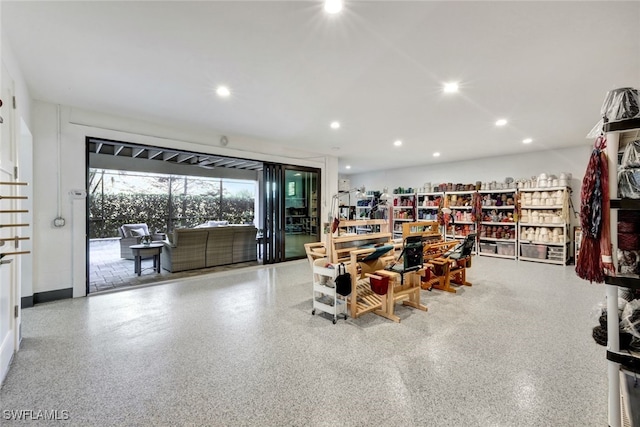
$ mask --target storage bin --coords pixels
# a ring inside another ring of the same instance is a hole
[[[640,249],[640,234],[624,233],[618,233],[618,248],[627,251],[631,251],[635,250]]]
[[[632,222],[618,222],[618,232],[621,233],[635,233],[636,231],[636,224]]]
[[[499,242],[497,244],[497,253],[501,255],[512,256],[516,255],[515,254],[515,243],[511,243]]]
[[[621,392],[622,410],[624,414],[623,419],[626,418],[629,422],[624,424],[632,427],[636,427],[640,426],[640,387],[637,386],[637,376],[632,372],[621,370],[620,373],[620,384]]]
[[[559,255],[548,255],[547,259],[549,260],[558,261],[563,261],[563,258],[561,254]]]
[[[521,244],[521,256],[528,258],[547,259],[547,252],[548,248],[546,245],[528,244]]]
[[[496,253],[497,245],[493,243],[485,243],[481,242],[480,245],[480,252],[483,253],[491,253],[495,254]]]
[[[618,189],[619,197],[636,199],[640,199],[640,168],[632,168],[628,169],[623,169],[618,172]]]

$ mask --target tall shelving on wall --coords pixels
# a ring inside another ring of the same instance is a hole
[[[402,223],[415,221],[416,215],[416,202],[415,193],[398,193],[393,195],[393,204],[391,208],[392,214],[390,220],[392,221],[393,239],[402,239]]]
[[[473,200],[476,191],[445,191],[446,202],[451,210],[452,223],[448,224],[445,231],[445,238],[450,239],[463,240],[469,234],[477,232],[477,222],[472,218]]]
[[[442,201],[444,196],[444,192],[430,192],[428,193],[416,193],[416,203],[417,219],[424,221],[436,221],[439,209],[441,208]]]
[[[571,242],[570,229],[569,202],[570,189],[566,187],[543,187],[539,188],[520,189],[520,217],[519,256],[520,260],[566,265],[569,257],[569,247]]]
[[[618,156],[620,148],[634,139],[640,139],[640,118],[604,124],[604,132],[606,133],[609,177],[610,210],[610,233],[612,245],[612,257],[617,272],[615,276],[605,276],[607,303],[607,313],[618,313],[618,287],[636,290],[640,289],[640,276],[636,274],[620,274],[620,263],[617,257],[619,247],[618,228],[619,211],[629,211],[637,214],[640,209],[640,199],[618,197]],[[608,360],[609,406],[609,426],[614,427],[622,426],[623,415],[625,406],[632,404],[621,399],[621,378],[633,377],[640,374],[640,353],[629,352],[625,353],[620,351],[619,316],[607,315],[607,321],[608,343],[606,356]]]
[[[515,221],[515,204],[517,189],[504,189],[502,190],[482,190],[479,192],[482,199],[482,204],[479,234],[479,255],[513,259],[517,258],[518,227]]]
[[[309,216],[309,231],[308,229],[309,234],[317,234],[318,230],[318,196],[316,191],[310,191]]]
[[[355,213],[355,220],[366,220],[370,219],[370,213],[373,203],[374,197],[374,193],[368,190],[367,194],[363,195],[360,200],[356,200]]]
[[[416,217],[418,221],[438,221],[438,214],[440,209],[441,209],[444,198],[444,192],[418,192],[416,195]],[[444,235],[443,227],[441,227],[441,234]]]
[[[305,229],[308,225],[308,208],[306,202],[308,201],[303,197],[286,197],[285,202],[286,215],[285,232],[288,234],[300,234],[305,233]]]

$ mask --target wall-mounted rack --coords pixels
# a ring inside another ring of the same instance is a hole
[[[0,238],[0,246],[4,246],[6,242],[14,242],[14,247],[18,250],[20,241],[28,240],[31,238],[24,236],[22,237],[17,235],[12,237],[6,237]],[[2,259],[8,256],[30,254],[32,251],[13,251],[11,252],[4,252],[0,253],[0,265],[11,263],[12,259],[6,260]],[[0,195],[0,200],[27,200],[28,196],[10,195]],[[20,209],[14,208],[12,209],[4,209],[0,210],[0,213],[13,214],[28,213],[29,211],[25,209]],[[9,223],[5,224],[0,224],[0,228],[28,227],[31,225],[27,223]],[[13,186],[24,186],[29,185],[25,182],[0,182],[0,185]]]
[[[0,259],[4,258],[6,256],[11,255],[15,255],[30,254],[30,251],[14,251],[16,252],[12,252],[0,253]]]

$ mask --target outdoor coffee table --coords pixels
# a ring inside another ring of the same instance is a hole
[[[142,257],[146,257],[153,256],[153,267],[157,273],[161,273],[161,266],[160,255],[162,251],[163,243],[151,243],[147,245],[143,244],[132,245],[128,247],[132,250],[134,257],[134,270],[137,275],[140,276],[142,271],[141,264]]]

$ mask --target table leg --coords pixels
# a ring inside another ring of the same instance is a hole
[[[139,276],[141,275],[141,257],[140,255],[136,255],[135,258],[135,265],[134,263],[135,268],[134,269],[136,274]]]
[[[161,261],[160,254],[154,256],[154,266],[156,267],[156,271],[157,273],[161,273]]]

